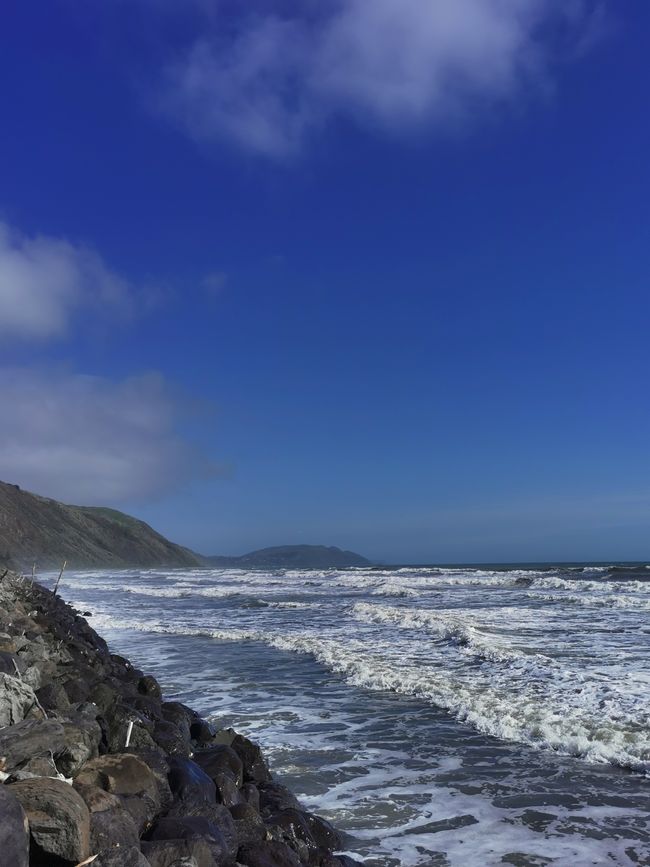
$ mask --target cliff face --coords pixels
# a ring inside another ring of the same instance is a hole
[[[18,568],[28,569],[35,560],[40,569],[58,567],[66,559],[70,568],[122,568],[132,566],[148,567],[161,566],[180,567],[201,565],[199,558],[192,552],[167,540],[145,523],[118,511],[99,507],[84,507],[68,505],[21,490],[18,486],[0,482],[0,561]]]

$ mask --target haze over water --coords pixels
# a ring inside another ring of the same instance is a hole
[[[647,775],[650,764],[650,624],[650,568],[642,566],[494,570],[463,568],[377,568],[336,571],[266,571],[212,570],[71,573],[63,577],[62,594],[81,609],[93,611],[92,625],[118,650],[160,678],[167,694],[195,706],[221,726],[232,725],[263,743],[274,772],[313,808],[348,832],[347,851],[366,858],[371,865],[435,865],[650,864],[650,792]]]

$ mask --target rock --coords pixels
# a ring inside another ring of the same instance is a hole
[[[0,651],[11,653],[17,653],[17,648],[15,640],[9,634],[5,633],[0,633]]]
[[[84,678],[74,678],[63,684],[63,688],[71,704],[77,704],[86,701],[90,695],[91,687],[89,683]]]
[[[190,726],[200,717],[197,713],[185,705],[179,702],[163,702],[161,706],[161,711],[163,719],[176,725],[179,729],[186,740],[190,740]]]
[[[258,842],[266,839],[267,835],[266,825],[257,811],[250,804],[241,804],[235,806],[230,809],[230,813],[234,822],[237,835],[241,846],[251,846]]]
[[[62,751],[65,745],[64,727],[56,720],[25,720],[16,724],[0,730],[0,769],[6,772],[16,768],[31,758],[56,754]]]
[[[270,814],[290,808],[300,810],[301,806],[296,798],[287,787],[277,783],[270,782],[258,784],[258,788],[260,799],[260,807],[262,814]]]
[[[306,816],[301,810],[288,809],[274,814],[265,821],[273,838],[284,842],[299,854],[301,859],[305,861],[309,858],[309,854],[318,848],[317,844],[311,833]]]
[[[171,804],[173,799],[168,780],[169,768],[169,762],[167,756],[158,749],[148,750],[134,750],[130,749],[126,752],[135,754],[139,759],[145,763],[154,776],[157,785],[160,802],[161,812],[165,811]]]
[[[229,859],[216,861],[209,843],[199,837],[182,840],[160,840],[141,843],[141,849],[150,867],[225,867],[233,862]]]
[[[137,686],[138,692],[146,696],[149,696],[155,699],[161,699],[162,695],[162,691],[160,686],[154,677],[147,675],[148,676],[141,677]]]
[[[335,857],[335,862],[337,861],[343,867],[364,867],[363,861],[362,863],[348,856],[340,855]]]
[[[241,791],[242,795],[246,803],[250,805],[258,812],[260,811],[260,795],[257,786],[251,783],[246,783],[242,786]]]
[[[3,863],[16,867],[28,867],[29,861],[29,832],[27,819],[21,804],[11,792],[9,787],[0,785],[0,848]]]
[[[3,651],[0,651],[0,672],[11,675],[14,675],[18,672],[23,675],[27,667],[26,661],[20,659],[15,653]]]
[[[61,683],[51,682],[45,684],[36,690],[36,695],[42,707],[47,711],[55,710],[65,712],[70,706],[70,701]]]
[[[153,772],[141,759],[131,754],[101,756],[87,763],[75,780],[75,786],[86,785],[93,785],[120,796],[126,809],[132,816],[140,833],[145,830],[161,810],[161,798],[159,793],[158,782]]]
[[[139,839],[138,830],[132,817],[119,800],[119,805],[105,810],[95,811],[90,814],[90,832],[91,850],[95,853],[103,852],[110,849],[127,850],[134,847],[139,846]]]
[[[169,762],[170,769],[168,778],[171,791],[174,796],[182,800],[187,801],[216,803],[216,787],[213,781],[194,761],[177,756],[171,756]]]
[[[271,775],[262,754],[260,747],[241,735],[237,734],[233,739],[231,745],[232,749],[236,752],[242,762],[243,770],[243,778],[245,782],[250,782],[254,783],[271,781]]]
[[[74,722],[65,721],[62,723],[65,741],[64,747],[56,759],[60,772],[69,777],[73,776],[90,760],[98,756],[102,733],[99,724],[93,719],[89,720],[78,716]]]
[[[301,863],[298,855],[283,843],[276,841],[265,841],[253,846],[245,846],[240,849],[237,856],[238,863],[251,867],[300,867]]]
[[[69,785],[59,780],[50,778],[38,778],[14,783],[9,787],[11,792],[20,802],[27,816],[32,839],[44,854],[77,863],[89,856],[90,825],[90,817],[88,809],[80,795]]]
[[[194,760],[215,782],[224,775],[228,776],[238,788],[243,784],[243,763],[233,748],[223,745],[217,745],[195,753]]]
[[[105,716],[113,711],[117,705],[118,701],[120,697],[118,691],[106,683],[99,683],[94,686],[90,693],[89,698],[98,708],[101,714]]]
[[[88,762],[76,779],[76,783],[96,785],[113,794],[124,795],[134,795],[147,794],[159,801],[157,781],[152,771],[141,759],[130,753],[102,756]]]
[[[189,757],[191,750],[189,740],[184,737],[182,732],[176,724],[163,720],[161,720],[155,723],[153,738],[154,742],[168,753]]]
[[[342,848],[343,842],[341,835],[336,830],[328,821],[312,813],[303,813],[311,834],[318,846],[327,849],[336,850]]]
[[[208,844],[212,857],[217,864],[224,863],[232,858],[237,849],[233,852],[226,842],[219,828],[204,817],[187,817],[183,818],[164,818],[159,820],[148,836],[151,841],[162,840],[188,840],[200,838]]]
[[[193,801],[183,801],[177,800],[167,814],[166,818],[182,819],[189,818],[201,818],[216,826],[223,836],[230,854],[234,856],[241,842],[238,836],[236,824],[229,810],[221,804]]]
[[[19,678],[0,672],[0,727],[12,725],[22,721],[32,711],[37,708],[36,696],[32,688],[25,684]],[[37,717],[42,717],[42,713],[38,712]]]
[[[190,734],[191,740],[195,742],[200,747],[212,744],[215,734],[215,728],[204,719],[198,719],[190,724]]]
[[[139,846],[135,846],[128,849],[116,848],[105,850],[99,854],[98,858],[92,862],[92,867],[150,867],[150,863],[144,856],[141,851]]]

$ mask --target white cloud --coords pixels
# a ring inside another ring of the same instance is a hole
[[[161,106],[199,140],[228,139],[240,147],[280,158],[299,150],[305,137],[337,114],[397,131],[464,119],[482,105],[488,107],[510,98],[531,82],[543,83],[559,35],[570,33],[577,45],[604,5],[586,0],[348,0],[326,0],[314,16],[312,4],[293,4],[294,14],[267,11],[244,14],[236,26],[215,14],[205,19],[205,34],[195,42],[185,57],[167,69]]]
[[[43,340],[64,337],[69,330],[75,313],[83,307],[110,308],[121,315],[131,315],[135,298],[132,289],[127,282],[109,269],[97,253],[85,246],[76,246],[65,240],[44,236],[26,237],[0,221],[0,336],[27,339]]]
[[[174,429],[180,410],[161,376],[153,374],[131,378],[115,383],[105,379],[66,372],[15,368],[0,370],[0,405],[5,409],[0,427],[0,480],[17,483],[29,490],[78,504],[109,504],[149,498],[163,493],[192,478],[211,474],[213,469],[205,458],[191,449],[177,435]]]

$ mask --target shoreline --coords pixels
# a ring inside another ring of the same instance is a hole
[[[334,853],[344,848],[342,837],[328,822],[304,810],[288,788],[275,782],[259,746],[231,729],[217,730],[190,708],[178,702],[164,700],[159,683],[123,657],[112,653],[79,612],[42,586],[7,571],[0,584],[0,764],[3,785],[0,789],[0,848],[11,867],[65,867],[91,863],[97,867],[170,867],[177,862],[198,867],[300,867],[353,867],[361,862]]]

